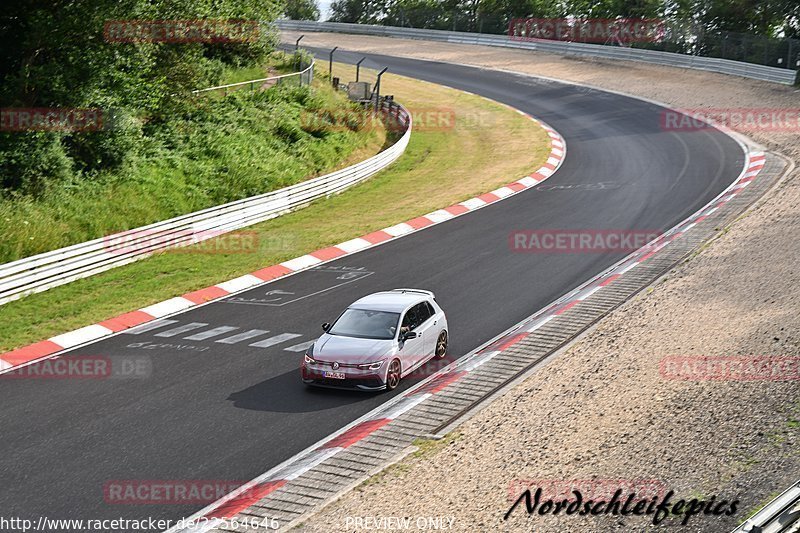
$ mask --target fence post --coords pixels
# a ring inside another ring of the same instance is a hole
[[[302,62],[298,54],[299,48],[299,44],[300,40],[302,40],[304,36],[304,34],[303,34],[296,40],[295,47],[295,56],[296,64],[299,64],[299,66],[295,67],[299,70],[303,69],[302,68]]]
[[[375,91],[376,95],[375,108],[376,112],[378,109],[380,98],[380,90],[381,78],[384,73],[388,70],[388,67],[384,67],[378,74],[376,84]]]
[[[333,56],[334,52],[338,49],[338,46],[336,46],[330,51],[329,56],[329,77],[332,83],[333,76],[332,78],[332,68]]]
[[[356,77],[355,81],[357,82],[359,81],[360,65],[366,58],[367,57],[362,57],[362,59],[357,62],[356,65]]]

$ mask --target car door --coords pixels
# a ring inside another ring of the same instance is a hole
[[[417,304],[417,316],[418,324],[415,330],[418,334],[418,338],[422,338],[423,341],[420,356],[417,362],[427,360],[435,348],[436,335],[435,330],[435,320],[433,316],[433,310],[426,300]]]
[[[420,321],[419,320],[419,306],[418,304],[411,307],[405,314],[401,323],[400,332],[408,331],[415,332],[417,336],[402,342],[402,346],[400,351],[402,366],[404,372],[413,367],[424,357],[425,349],[425,339],[419,330]]]

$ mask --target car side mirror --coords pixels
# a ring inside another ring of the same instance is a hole
[[[403,341],[416,338],[417,337],[417,333],[413,331],[409,331],[402,334],[402,339]]]
[[[323,331],[327,332],[331,327],[331,324],[326,322],[327,323],[323,323],[322,326]]]

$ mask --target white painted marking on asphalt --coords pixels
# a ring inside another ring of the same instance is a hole
[[[551,143],[554,148],[563,149],[563,142],[558,138],[556,138],[551,140]]]
[[[307,456],[279,471],[270,477],[270,481],[283,480],[289,481],[297,478],[312,468],[318,465],[343,450],[345,448],[339,447],[332,447],[314,451]]]
[[[627,272],[638,265],[640,263],[636,262],[632,262],[624,268],[618,272],[617,273],[621,275]]]
[[[554,171],[548,168],[544,167],[540,169],[539,168],[538,173],[546,177],[550,177],[554,172]]]
[[[382,418],[395,419],[433,395],[430,393],[420,394],[407,397],[391,407],[384,413],[376,415],[376,418]]]
[[[336,247],[348,253],[352,253],[366,248],[372,244],[370,242],[364,239],[360,238],[356,238],[336,245]]]
[[[160,320],[156,320],[123,331],[122,333],[127,334],[132,334],[136,335],[142,333],[178,322],[178,320],[168,319],[162,319]]]
[[[406,234],[411,232],[415,229],[407,223],[401,223],[394,226],[389,227],[382,230],[386,233],[394,237]]]
[[[195,306],[195,303],[181,297],[175,297],[168,300],[140,309],[142,311],[154,317],[159,318]]]
[[[441,209],[425,215],[425,217],[431,220],[435,223],[443,222],[450,219],[454,217],[454,215],[447,211],[443,209]]]
[[[317,340],[313,340],[291,346],[283,349],[286,351],[297,352],[304,351],[310,347]]]
[[[462,205],[470,210],[486,205],[486,202],[478,198],[473,198],[463,202],[459,205]]]
[[[531,187],[537,184],[538,182],[536,179],[529,176],[519,179],[518,182],[526,187]]]
[[[470,372],[481,366],[502,352],[494,350],[481,355],[479,358],[465,368],[465,371]]]
[[[323,261],[309,254],[290,260],[281,263],[281,265],[293,271],[297,271],[314,265],[322,262]]]
[[[0,359],[0,371],[5,370],[12,367],[13,365],[2,359]]]
[[[548,164],[552,164],[550,165],[556,166],[560,163],[560,159],[558,159],[554,157],[549,157],[546,162]]]
[[[176,336],[180,334],[186,333],[190,331],[208,326],[208,323],[192,322],[156,334],[153,336],[160,337],[171,337]]]
[[[234,293],[253,286],[264,283],[264,281],[257,277],[250,274],[245,275],[216,285],[216,286],[230,293]]]
[[[717,210],[719,209],[717,207],[713,207],[704,213],[705,216],[707,216],[711,214]]]
[[[597,286],[583,295],[578,297],[577,300],[581,300],[580,301],[584,300],[599,290],[600,290],[601,286]]]
[[[98,324],[94,324],[76,330],[52,337],[48,340],[64,348],[68,348],[103,337],[114,332],[105,327]]]
[[[230,326],[221,326],[212,329],[189,336],[184,338],[184,340],[191,340],[196,341],[205,340],[217,336],[239,329],[238,327]]]
[[[257,342],[249,345],[255,347],[266,348],[296,338],[303,336],[301,334],[287,333],[283,333]]]
[[[559,148],[553,148],[551,151],[551,153],[557,156],[563,156],[563,150]]]
[[[693,222],[681,230],[682,232],[686,232],[687,231],[696,225],[697,224]]]
[[[269,333],[269,330],[252,329],[232,336],[217,340],[214,342],[228,344],[233,344],[258,336]]]
[[[532,332],[538,329],[550,321],[555,318],[555,315],[550,315],[536,322],[532,327],[527,330],[528,332]]]

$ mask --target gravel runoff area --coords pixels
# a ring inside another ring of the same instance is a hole
[[[317,532],[404,528],[405,523],[388,517],[411,517],[410,530],[436,525],[425,518],[450,517],[442,524],[454,531],[639,531],[653,529],[652,517],[526,515],[522,503],[506,521],[502,518],[524,486],[543,487],[548,494],[559,494],[574,484],[586,493],[610,494],[618,487],[652,495],[674,489],[674,499],[727,500],[739,499],[734,516],[695,515],[684,527],[680,519],[668,518],[657,527],[680,531],[730,531],[753,511],[800,478],[800,383],[796,364],[782,376],[796,379],[745,380],[672,380],[663,378],[658,366],[664,357],[800,356],[800,186],[796,169],[733,225],[723,229],[711,244],[606,318],[548,364],[459,427],[456,435],[409,457],[332,504],[300,526],[300,530]],[[574,81],[660,101],[682,108],[785,108],[798,113],[800,90],[736,77],[629,62],[621,63],[484,47],[350,35],[307,33],[303,44],[479,65]],[[795,160],[800,156],[800,128],[796,125],[789,131],[748,131],[750,139]]]

